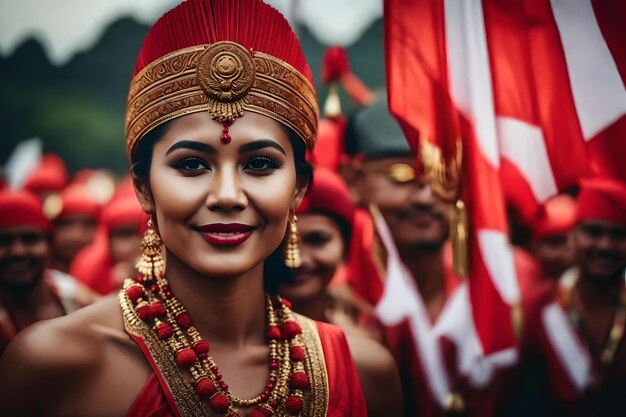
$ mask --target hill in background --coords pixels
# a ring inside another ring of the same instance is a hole
[[[142,41],[149,28],[129,18],[123,18],[111,24],[91,50],[76,54],[66,65],[56,67],[50,63],[41,44],[36,39],[28,39],[9,56],[0,58],[0,130],[2,137],[0,144],[0,164],[4,164],[17,142],[36,136],[42,139],[45,152],[54,152],[64,158],[72,172],[85,167],[108,167],[121,174],[127,172],[127,158],[125,153],[124,128],[125,101],[131,73]],[[353,71],[371,88],[380,88],[384,85],[383,37],[382,20],[373,24],[355,44],[348,48]],[[326,47],[317,41],[305,26],[299,28],[300,42],[312,68],[320,102],[324,102],[327,90],[321,86],[320,77],[321,60]],[[342,97],[345,111],[349,112],[354,108],[346,97]]]

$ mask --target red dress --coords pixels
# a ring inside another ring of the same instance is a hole
[[[321,352],[317,355],[320,360],[317,370],[321,370],[325,375],[312,376],[313,389],[320,388],[318,392],[324,396],[321,407],[317,407],[312,414],[302,413],[302,416],[321,417],[358,417],[367,416],[366,406],[352,359],[344,334],[340,329],[330,324],[316,322],[298,315],[298,320],[308,332],[309,337],[317,338]],[[186,404],[180,402],[181,394],[181,389],[176,387],[176,383],[164,379],[162,370],[156,364],[154,358],[141,335],[137,334],[136,329],[131,329],[126,328],[141,349],[153,368],[153,372],[126,414],[127,417],[180,417],[196,415]],[[311,352],[316,350],[314,345],[307,343],[307,350]],[[320,396],[316,395],[316,403]]]

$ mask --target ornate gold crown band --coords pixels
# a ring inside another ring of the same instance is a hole
[[[251,53],[242,46],[233,42],[223,41],[208,45],[201,45],[178,50],[153,62],[136,75],[132,80],[127,102],[126,125],[127,148],[131,157],[135,146],[146,133],[157,126],[182,115],[204,111],[208,111],[212,118],[219,122],[228,122],[242,116],[245,110],[267,116],[293,129],[305,142],[309,149],[313,147],[317,128],[318,110],[315,92],[308,80],[292,66],[273,56],[259,52]]]

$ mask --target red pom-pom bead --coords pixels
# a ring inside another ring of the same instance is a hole
[[[145,303],[140,303],[137,307],[137,314],[141,320],[146,321],[150,319],[151,317],[151,310],[148,304],[144,302]]]
[[[311,385],[308,377],[305,372],[299,371],[295,372],[291,375],[290,383],[293,388],[300,389],[309,389]]]
[[[223,381],[219,381],[219,384],[222,391],[228,391],[228,387],[229,388],[227,384]]]
[[[201,397],[208,397],[214,394],[217,390],[216,385],[209,378],[203,377],[197,381],[194,388],[197,394]]]
[[[126,294],[130,300],[134,303],[141,297],[143,296],[144,292],[143,288],[141,285],[137,284],[133,284],[126,289]]]
[[[301,334],[302,330],[300,326],[297,322],[291,320],[282,324],[281,328],[281,332],[285,338],[290,339],[300,334]]]
[[[219,393],[217,393],[210,398],[209,403],[212,409],[219,413],[225,413],[230,406],[230,401],[226,395]]]
[[[281,329],[277,326],[269,326],[267,331],[267,335],[270,340],[278,340],[282,338],[282,336]]]
[[[290,359],[293,361],[298,362],[302,362],[305,358],[305,351],[303,347],[301,346],[292,346],[290,349]]]
[[[180,328],[184,330],[187,330],[191,325],[192,324],[191,319],[187,313],[181,313],[176,317],[176,321]]]
[[[304,406],[304,402],[302,398],[298,396],[293,395],[288,397],[285,403],[285,407],[288,413],[292,415],[297,415],[301,413],[303,409]]]
[[[172,327],[169,323],[163,322],[157,326],[157,333],[158,337],[162,340],[165,340],[172,336],[173,332],[173,328]]]
[[[208,357],[208,352],[210,351],[210,347],[208,343],[204,340],[200,340],[193,344],[193,349],[196,353],[199,359],[204,359]]]
[[[249,415],[249,417],[271,417],[274,413],[273,411],[261,405],[262,406],[258,406],[254,409],[252,411]]]
[[[190,348],[183,348],[177,353],[176,357],[176,361],[179,367],[184,368],[188,368],[192,366],[195,362],[197,357],[195,352]]]
[[[166,312],[165,308],[161,302],[157,301],[153,301],[150,305],[150,313],[152,317],[160,317],[164,316]]]
[[[270,364],[270,369],[273,370],[277,370],[279,367],[280,362],[276,359],[272,359],[272,360]]]

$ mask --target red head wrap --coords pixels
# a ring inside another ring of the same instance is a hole
[[[336,174],[326,169],[317,167],[319,168],[315,168],[313,182],[307,191],[305,198],[296,212],[298,214],[304,214],[316,211],[321,211],[334,214],[345,220],[351,227],[353,222],[354,206],[352,202],[347,188],[343,180]]]
[[[129,225],[136,225],[139,230],[143,210],[142,209],[134,194],[132,195],[126,194],[115,198],[108,203],[103,209],[101,215],[101,224],[106,231],[109,232],[117,227]]]
[[[577,200],[578,208],[576,219],[579,222],[589,219],[604,220],[626,225],[626,184],[618,180],[607,177],[598,177],[581,181],[581,190]]]
[[[62,192],[60,197],[62,206],[61,211],[55,220],[59,219],[65,216],[75,214],[81,214],[97,220],[100,210],[100,205],[89,196],[84,186],[75,184],[69,186]]]
[[[59,156],[52,154],[45,154],[42,158],[41,162],[38,168],[33,171],[27,178],[23,188],[31,192],[35,193],[58,192],[68,183],[69,177],[65,164]]]
[[[249,111],[267,116],[293,129],[311,149],[315,138],[318,114],[317,103],[310,70],[296,37],[285,18],[276,10],[260,0],[187,0],[162,16],[150,30],[143,44],[137,60],[128,96],[126,122],[127,147],[132,161],[134,148],[144,135],[152,129],[179,116],[196,112],[208,112],[217,122],[231,122]]]
[[[25,225],[34,227],[44,230],[48,230],[50,226],[48,219],[44,215],[41,203],[37,197],[29,192],[21,191],[17,192],[4,190],[0,194],[0,228],[5,228],[11,226]]]
[[[533,230],[533,237],[536,239],[542,239],[547,236],[566,233],[572,229],[576,222],[576,203],[574,199],[567,195],[558,195],[545,203],[539,211],[535,220]]]

